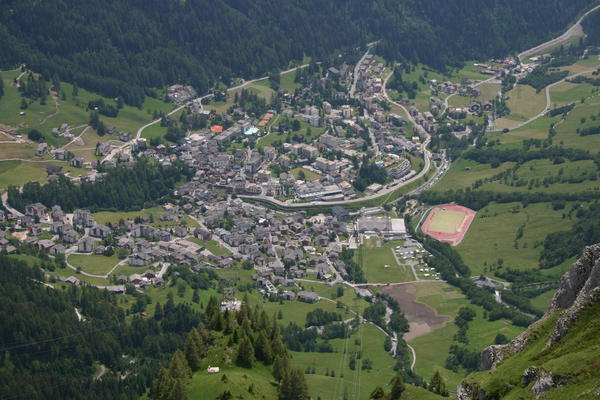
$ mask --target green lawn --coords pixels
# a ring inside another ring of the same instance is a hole
[[[219,243],[214,240],[207,241],[203,241],[194,237],[190,237],[185,240],[187,240],[200,245],[204,247],[208,250],[213,254],[218,256],[221,255],[230,255],[231,253],[229,250],[219,245]]]
[[[570,229],[574,220],[561,218],[564,210],[554,211],[550,203],[542,203],[530,204],[525,208],[519,203],[498,204],[492,203],[478,212],[463,241],[456,248],[470,268],[472,275],[476,275],[490,273],[490,266],[497,263],[499,259],[503,259],[504,266],[519,269],[536,268],[542,248],[540,244],[548,233]],[[518,248],[514,247],[517,230],[523,225],[523,237],[518,240]]]
[[[0,120],[4,124],[18,128],[20,133],[26,133],[33,128],[41,130],[49,144],[56,145],[67,143],[65,139],[55,137],[49,132],[52,128],[57,127],[66,121],[71,127],[87,124],[89,117],[87,106],[89,101],[101,98],[108,104],[115,104],[114,100],[90,92],[80,88],[77,99],[72,96],[73,88],[71,84],[65,82],[61,83],[61,90],[66,94],[66,99],[47,97],[47,105],[41,105],[38,100],[28,105],[24,116],[19,116],[21,99],[18,89],[10,84],[16,73],[12,72],[0,72],[5,82],[5,94],[1,101],[0,112]],[[121,109],[117,118],[112,118],[101,116],[102,121],[108,126],[115,126],[118,130],[127,131],[133,133],[141,126],[151,120],[151,112],[156,111],[168,111],[172,109],[172,105],[157,99],[147,98],[141,108],[126,106]]]
[[[550,290],[545,292],[531,299],[531,302],[534,307],[539,310],[543,312],[546,312],[555,293],[555,292],[554,288]]]
[[[570,162],[569,161],[559,164],[554,164],[553,161],[546,159],[528,161],[520,166],[513,175],[505,180],[497,180],[488,183],[484,183],[480,188],[482,190],[490,190],[499,192],[542,191],[549,193],[567,193],[585,191],[595,191],[600,190],[600,182],[597,176],[593,174],[597,169],[596,164],[591,160],[586,160]],[[561,179],[553,183],[548,181],[544,184],[544,179]]]
[[[538,93],[532,86],[519,84],[505,94],[509,97],[507,104],[511,111],[511,118],[521,121],[525,121],[543,111],[546,105],[546,101],[545,90]]]
[[[106,275],[115,265],[121,261],[116,255],[109,257],[101,255],[89,255],[73,254],[68,257],[69,263],[76,267],[80,267],[82,271],[95,275]]]
[[[63,167],[63,172],[69,173],[69,176],[78,176],[87,173],[87,170],[70,167],[65,162],[51,161],[41,163],[37,162],[13,161],[0,161],[0,191],[12,185],[20,186],[31,181],[36,181],[42,183],[47,183],[47,177],[46,166],[54,165]]]
[[[431,219],[429,225],[429,229],[433,231],[447,233],[456,233],[458,228],[462,222],[465,218],[465,213],[460,211],[446,210],[439,209]]]
[[[390,388],[389,383],[395,375],[393,368],[396,360],[383,349],[384,335],[381,331],[371,324],[363,324],[358,331],[347,340],[339,339],[329,341],[338,352],[332,353],[291,352],[293,365],[305,371],[308,367],[315,369],[315,374],[306,375],[310,393],[314,398],[329,399],[339,399],[346,395],[348,399],[367,400],[375,387],[380,386],[389,393]],[[422,389],[407,385],[407,399],[434,399],[438,397]],[[349,355],[356,353],[358,351],[362,352],[362,358],[357,361],[357,366],[355,370],[349,369]],[[361,370],[360,366],[363,359],[370,359],[373,364],[373,370]],[[335,377],[327,376],[326,372],[335,372]]]
[[[157,206],[155,207],[138,211],[120,212],[105,211],[94,213],[93,215],[97,223],[102,224],[106,224],[110,223],[114,224],[118,224],[120,220],[133,220],[137,217],[148,216],[152,217],[151,221],[149,225],[159,228],[170,228],[178,226],[183,222],[189,227],[197,227],[198,223],[188,216],[184,216],[182,220],[175,219],[174,221],[161,221],[159,216],[167,211],[161,206]]]
[[[460,159],[451,164],[449,171],[444,176],[441,181],[436,184],[432,190],[438,191],[442,191],[468,188],[477,181],[494,176],[508,169],[515,164],[511,162],[503,163],[497,168],[493,168],[488,164],[480,164],[474,161]]]
[[[355,259],[363,269],[367,281],[373,283],[395,283],[415,280],[410,267],[406,266],[399,266],[396,262],[392,250],[394,247],[402,245],[404,241],[392,241],[384,242],[376,238],[369,239],[355,251]],[[381,243],[381,246],[376,246]]]
[[[291,170],[290,169],[290,173],[294,175],[295,177],[299,179],[300,171],[303,171],[305,176],[305,180],[309,182],[320,179],[321,177],[320,175],[312,171],[305,168],[295,168]]]
[[[456,343],[453,339],[457,329],[453,321],[459,309],[465,305],[476,311],[476,317],[469,324],[467,335],[469,342],[468,348],[474,351],[479,351],[492,343],[497,333],[502,333],[511,339],[523,330],[512,325],[507,321],[503,320],[495,321],[489,321],[483,318],[483,308],[471,304],[456,288],[444,283],[427,284],[421,283],[416,286],[417,290],[415,296],[417,301],[425,304],[436,311],[437,315],[447,316],[453,318],[443,326],[428,334],[413,339],[408,343],[414,348],[417,355],[416,370],[427,381],[437,369],[447,381],[449,389],[453,391],[464,376],[465,371],[454,372],[444,368],[445,361],[448,356],[449,347]]]

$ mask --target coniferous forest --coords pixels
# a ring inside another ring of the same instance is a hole
[[[235,0],[184,0],[150,1],[144,0],[85,2],[73,0],[7,0],[0,3],[0,67],[5,68],[25,63],[32,69],[50,77],[57,75],[62,79],[110,97],[122,96],[127,104],[141,106],[145,94],[153,94],[148,88],[157,88],[174,83],[191,83],[202,93],[219,80],[229,84],[233,76],[252,77],[287,67],[291,61],[301,61],[305,55],[327,62],[336,50],[355,48],[370,41],[380,40],[377,51],[389,59],[419,61],[440,69],[470,59],[504,55],[536,44],[564,29],[590,1],[530,0],[525,1],[427,0],[368,0],[329,1],[305,0],[282,2]]]

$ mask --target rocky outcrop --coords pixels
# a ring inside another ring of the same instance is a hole
[[[571,268],[561,279],[559,287],[554,296],[546,316],[552,314],[563,309],[558,318],[555,328],[548,341],[546,347],[551,346],[561,339],[568,331],[569,326],[574,322],[581,311],[585,306],[591,302],[600,300],[600,244],[586,248],[581,258],[573,264]]]
[[[553,330],[546,344],[546,348],[554,345],[568,333],[570,327],[578,318],[582,310],[592,302],[600,302],[600,245],[594,245],[585,248],[582,255],[562,277],[558,288],[545,315],[521,334],[505,345],[495,345],[487,347],[480,355],[480,371],[493,370],[504,360],[513,355],[522,351],[529,342],[536,336],[535,332],[537,327],[555,314],[559,313]],[[555,376],[550,372],[532,366],[523,372],[523,385],[527,386],[533,383],[532,388],[533,393],[538,396],[551,389],[566,382],[563,378]],[[486,395],[482,389],[468,385],[463,382],[459,387],[457,393],[457,400],[486,400]]]

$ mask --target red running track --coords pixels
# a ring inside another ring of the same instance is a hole
[[[470,226],[476,214],[475,211],[465,207],[453,204],[444,204],[436,207],[432,210],[430,212],[422,225],[421,230],[426,234],[439,241],[448,243],[452,246],[456,246],[462,241]],[[466,215],[455,233],[448,233],[430,230],[429,227],[431,220],[436,213],[443,209],[453,211],[463,212]]]

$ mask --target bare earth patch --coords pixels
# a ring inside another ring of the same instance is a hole
[[[401,310],[404,314],[409,323],[409,331],[404,336],[405,341],[409,341],[415,338],[429,333],[435,329],[442,327],[445,322],[451,319],[445,316],[438,316],[435,311],[426,305],[415,301],[415,297],[417,290],[416,284],[403,284],[401,285],[393,285],[382,288],[383,292],[389,295],[398,302]]]

